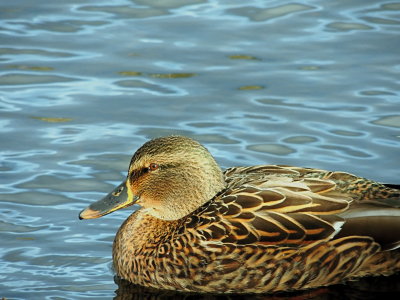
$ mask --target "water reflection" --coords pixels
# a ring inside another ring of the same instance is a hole
[[[246,294],[242,295],[223,295],[201,294],[192,294],[178,293],[171,291],[162,291],[153,289],[145,288],[131,284],[114,276],[114,281],[118,286],[114,300],[146,300],[144,299],[161,300],[173,299],[180,300],[198,299],[209,300],[237,300],[241,299],[250,300],[329,300],[344,299],[353,300],[362,299],[366,300],[385,299],[391,299],[395,293],[400,292],[400,275],[396,275],[389,277],[384,277],[366,278],[352,282],[346,285],[338,285],[300,292],[288,292],[269,295]]]

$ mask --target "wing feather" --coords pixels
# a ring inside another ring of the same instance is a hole
[[[282,247],[301,247],[316,242],[354,235],[372,236],[378,241],[384,241],[388,248],[398,247],[400,243],[398,237],[391,239],[384,237],[379,239],[378,235],[384,235],[381,231],[376,230],[369,233],[364,225],[365,219],[355,218],[351,212],[356,208],[359,202],[371,202],[372,195],[384,195],[390,190],[389,199],[396,198],[396,193],[390,188],[344,172],[332,172],[316,169],[270,165],[249,167],[235,167],[226,170],[224,174],[228,185],[225,191],[216,197],[208,207],[202,211],[202,219],[197,220],[198,228],[203,231],[204,238],[223,243],[234,243],[238,245],[278,245]],[[360,196],[360,190],[363,186],[374,191],[363,192],[365,199]],[[388,219],[385,225],[393,221]],[[206,220],[213,219],[212,223]]]

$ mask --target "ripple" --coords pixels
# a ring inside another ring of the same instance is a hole
[[[53,206],[61,204],[69,203],[71,200],[65,196],[64,196],[59,193],[59,189],[55,189],[54,192],[50,193],[46,192],[42,192],[31,190],[28,192],[16,192],[7,195],[3,201],[8,202],[17,203],[25,205],[40,206]],[[36,188],[48,188],[47,186],[43,187],[43,183],[40,182],[41,178],[38,178],[39,182],[33,182],[27,183],[23,183],[18,186],[19,188],[23,187]]]
[[[384,116],[378,119],[371,122],[372,124],[389,127],[400,128],[400,115],[394,115],[390,116]]]
[[[247,6],[239,8],[232,9],[228,9],[227,12],[236,15],[246,17],[255,22],[262,22],[298,13],[305,11],[313,10],[317,7],[296,3],[291,3],[283,5],[269,8],[265,8],[265,9],[253,6]]]
[[[278,144],[256,144],[254,145],[250,145],[246,147],[248,150],[276,155],[283,156],[289,155],[296,152],[296,150],[287,146]]]
[[[312,103],[306,104],[301,102],[295,102],[294,100],[280,99],[269,98],[265,99],[256,99],[255,101],[263,105],[290,107],[304,109],[312,110],[327,111],[331,112],[333,111],[356,112],[364,112],[369,110],[368,106],[354,105],[344,105],[346,104],[341,105],[333,104],[335,105],[330,105],[326,103]]]
[[[224,136],[219,134],[196,134],[195,137],[195,139],[202,143],[209,144],[209,143],[226,144],[234,144],[241,143],[237,140],[235,140]]]
[[[28,233],[38,231],[47,228],[47,226],[35,226],[21,225],[8,222],[0,221],[0,232],[4,232],[21,233]]]
[[[42,128],[41,131],[43,131],[43,137],[50,140],[52,144],[72,144],[82,142],[86,142],[96,140],[105,140],[108,138],[117,136],[124,137],[131,137],[137,129],[137,127],[133,125],[120,123],[110,124],[103,124],[91,125],[87,124],[61,125],[61,122],[59,126],[55,127]]]
[[[230,118],[228,119],[248,119],[265,123],[286,123],[287,121],[287,119],[282,117],[280,118],[279,116],[275,115],[271,115],[251,114],[242,114],[244,115],[228,117]]]
[[[196,4],[200,4],[207,3],[207,1],[205,0],[166,0],[162,1],[154,0],[135,0],[135,4],[136,3],[140,5],[147,6],[155,8],[174,9],[182,8],[184,7],[191,6],[195,6]]]
[[[162,9],[158,9],[146,7],[134,7],[126,5],[109,5],[105,6],[99,5],[95,6],[91,5],[79,6],[79,10],[83,11],[96,12],[101,12],[105,13],[112,14],[119,18],[136,18],[134,19],[148,18],[162,16],[168,14],[168,12]]]
[[[58,267],[67,266],[72,264],[72,262],[76,262],[76,265],[83,267],[90,266],[98,265],[100,264],[107,263],[111,260],[109,258],[89,257],[84,257],[73,255],[59,255],[45,255],[39,256],[34,259],[33,263],[42,266],[51,266]]]
[[[0,99],[0,111],[5,112],[15,112],[21,110],[16,105],[9,103],[2,99]],[[2,130],[5,130],[5,127],[3,126],[1,126]],[[2,122],[8,122],[10,121],[2,120]],[[6,123],[3,124],[6,125]]]
[[[65,162],[61,165],[74,166],[78,167],[77,172],[80,174],[90,173],[94,176],[98,176],[107,173],[104,171],[109,171],[109,173],[116,171],[119,173],[121,170],[125,170],[130,161],[131,157],[130,153],[117,154],[119,153],[99,153],[95,154],[85,154],[80,156],[79,159]]]
[[[56,153],[57,152],[51,149],[28,149],[30,150],[22,151],[4,151],[0,152],[3,157],[12,158],[28,158],[33,156],[44,155],[51,155]]]
[[[69,82],[79,80],[75,78],[56,75],[41,75],[22,73],[12,73],[0,76],[0,85],[30,85],[47,84],[52,83]]]
[[[138,130],[137,133],[138,135],[146,137],[148,139],[154,138],[162,136],[173,135],[182,135],[190,137],[194,137],[194,133],[193,131],[178,129],[173,128],[169,129],[157,127],[146,127]]]
[[[320,122],[303,122],[302,125],[314,131],[319,131],[330,134],[345,137],[364,137],[368,134],[365,132],[352,130],[348,129],[344,126],[337,125],[324,123]]]
[[[374,155],[365,151],[360,150],[353,147],[336,145],[320,145],[319,147],[323,149],[332,150],[342,155],[350,157],[365,158],[372,158],[375,156]]]
[[[300,144],[307,144],[316,142],[319,140],[315,137],[311,136],[291,136],[293,137],[288,137],[282,140],[287,143]]]
[[[151,83],[141,80],[121,80],[113,82],[116,85],[125,88],[134,89],[139,91],[156,95],[180,95],[184,94],[183,90],[182,90],[168,86],[159,85]]]
[[[109,22],[96,20],[92,21],[86,20],[85,21],[81,20],[65,19],[66,20],[49,21],[45,21],[37,23],[29,22],[13,22],[13,26],[17,25],[23,26],[28,32],[32,32],[37,30],[41,30],[53,32],[64,33],[76,33],[88,29],[88,27],[96,26],[103,26],[109,24]]]
[[[10,120],[0,120],[0,132],[5,133],[10,132],[14,131],[13,130],[10,125],[11,124]],[[1,104],[0,105],[0,111],[2,111]],[[1,168],[1,160],[0,162],[0,170]],[[6,111],[8,111],[7,109]]]
[[[98,180],[81,178],[77,179],[71,179],[65,180],[65,178],[58,177],[46,175],[42,175],[35,178],[35,180],[21,183],[16,186],[21,189],[49,189],[60,192],[77,192],[94,191],[99,184]],[[65,183],[68,182],[68,185]]]
[[[333,129],[329,131],[331,132],[331,133],[336,135],[348,137],[358,137],[365,136],[366,134],[362,132],[353,131],[347,130]]]
[[[31,179],[28,177],[31,176],[40,170],[41,170],[41,163],[56,153],[55,151],[49,150],[31,149],[26,151],[6,151],[0,152],[2,159],[0,162],[0,166],[1,172],[5,175],[2,179],[2,185],[0,185],[0,190],[5,193],[15,192],[13,185],[17,182]]]
[[[397,148],[396,150],[400,149],[400,136],[397,136],[398,141],[394,140],[386,139],[379,138],[373,139],[373,142],[378,144],[387,146],[391,147],[395,147]]]
[[[345,32],[357,30],[370,30],[375,29],[371,26],[360,23],[344,22],[333,22],[325,26],[330,30]]]
[[[361,91],[360,94],[366,96],[396,96],[396,93],[390,91],[380,90],[363,90],[365,91]]]
[[[400,25],[400,21],[393,19],[377,17],[363,17],[362,19],[370,23],[382,25]]]
[[[317,155],[313,155],[313,160],[323,162],[327,162],[331,163],[342,164],[346,162],[346,160],[339,156],[335,156],[322,154],[315,154]]]
[[[59,51],[53,51],[41,49],[29,48],[7,48],[3,47],[5,48],[0,48],[0,57],[4,57],[4,56],[13,58],[18,59],[18,56],[21,56],[26,59],[35,58],[39,56],[45,57],[45,58],[49,59],[54,58],[52,59],[69,58],[74,57],[77,55],[69,52]]]
[[[13,111],[25,111],[27,108],[32,109],[32,107],[40,108],[51,107],[62,105],[66,106],[73,103],[73,99],[65,94],[60,94],[61,85],[65,87],[69,84],[54,84],[50,83],[51,84],[33,84],[25,86],[22,90],[20,85],[9,85],[7,88],[12,90],[17,89],[18,93],[13,94],[13,96],[6,99],[2,99],[2,103],[0,105],[0,110],[3,105]],[[79,81],[74,81],[74,85],[79,85]],[[35,101],[31,101],[34,96]],[[39,97],[38,95],[44,95]]]
[[[400,3],[396,2],[392,2],[394,3],[386,3],[382,5],[381,4],[381,9],[384,10],[392,11],[396,11],[400,10]]]
[[[1,172],[8,173],[20,173],[22,169],[23,170],[27,173],[35,170],[40,166],[36,163],[34,163],[29,161],[25,161],[18,159],[9,159],[5,157],[5,159],[0,162],[0,168]]]
[[[223,127],[224,123],[212,122],[200,121],[202,122],[190,122],[185,125],[188,126],[198,128],[210,128]]]
[[[135,1],[136,6],[132,5],[84,5],[78,8],[80,11],[97,12],[101,12],[111,14],[115,16],[120,19],[132,18],[137,19],[149,18],[158,17],[170,14],[169,9],[177,8],[182,7],[194,4],[203,3],[206,1],[200,0],[193,0],[191,1],[146,1],[140,5],[139,1]]]

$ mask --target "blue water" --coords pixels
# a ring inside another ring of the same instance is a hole
[[[131,154],[147,139],[163,135],[181,134],[193,137],[207,146],[223,167],[268,163],[296,165],[346,171],[387,183],[400,183],[400,54],[400,1],[229,1],[178,0],[160,1],[100,1],[78,0],[66,1],[18,0],[0,2],[0,296],[12,299],[111,299],[118,286],[114,283],[111,265],[111,246],[116,230],[132,210],[119,211],[98,220],[79,221],[77,216],[80,210],[109,191],[123,179]]]

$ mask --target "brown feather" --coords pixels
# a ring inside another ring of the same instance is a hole
[[[145,207],[133,213],[121,226],[116,236],[113,247],[113,257],[115,269],[118,275],[136,284],[155,288],[194,292],[225,293],[261,293],[302,289],[334,284],[362,276],[383,274],[388,275],[400,271],[400,204],[399,190],[348,173],[296,167],[269,165],[230,168],[221,174],[216,168],[212,158],[200,145],[187,138],[175,137],[153,140],[138,150],[132,159],[129,177],[140,167],[149,162],[161,165],[159,173],[143,175],[132,183],[132,192],[143,191]],[[162,169],[163,164],[175,167]],[[159,210],[152,211],[152,205]]]

